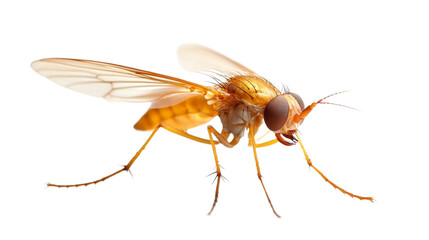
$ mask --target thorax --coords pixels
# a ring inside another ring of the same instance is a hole
[[[255,130],[255,135],[258,128],[263,123],[263,112],[265,107],[269,101],[280,93],[272,84],[263,78],[255,75],[251,75],[249,76],[233,76],[229,78],[227,82],[225,82],[224,89],[228,92],[229,96],[224,105],[219,111],[219,116],[223,125],[223,131],[230,133],[237,137],[242,137],[246,129],[252,124]]]

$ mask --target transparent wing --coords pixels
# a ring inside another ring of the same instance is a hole
[[[180,46],[177,52],[179,62],[185,70],[189,71],[200,72],[219,72],[227,76],[232,74],[247,75],[256,75],[256,73],[237,62],[213,50],[203,46],[195,44],[188,44]]]
[[[177,78],[151,72],[113,64],[95,61],[74,59],[56,58],[40,59],[32,63],[32,68],[40,74],[63,86],[79,92],[98,97],[102,97],[111,100],[138,102],[150,102],[172,93],[197,92],[205,95],[209,92],[216,95],[216,91],[213,88],[204,86]]]

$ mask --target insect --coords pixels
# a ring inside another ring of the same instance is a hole
[[[279,142],[287,147],[299,143],[309,166],[315,170],[322,178],[335,188],[351,197],[373,202],[373,197],[364,197],[353,194],[336,185],[322,174],[312,163],[303,145],[297,129],[310,112],[319,104],[333,104],[323,101],[327,98],[340,93],[335,93],[310,104],[306,107],[301,97],[296,93],[278,90],[274,85],[248,68],[225,56],[201,45],[190,44],[181,46],[178,50],[179,63],[188,71],[201,72],[211,77],[216,83],[211,86],[205,86],[192,82],[169,76],[119,65],[95,61],[63,58],[51,58],[43,59],[33,62],[31,66],[35,71],[60,85],[82,93],[111,100],[135,102],[151,102],[151,106],[133,127],[138,130],[151,130],[152,132],[146,141],[131,160],[124,167],[113,173],[97,180],[84,183],[69,185],[60,185],[48,183],[48,186],[59,187],[76,187],[99,183],[124,171],[128,171],[159,129],[163,128],[171,132],[200,143],[211,145],[216,169],[216,189],[213,203],[208,214],[212,213],[218,200],[220,181],[222,175],[215,146],[219,144],[229,148],[234,147],[247,132],[250,147],[252,148],[258,177],[271,208],[276,216],[280,217],[276,212],[263,182],[258,160],[256,149],[260,147],[265,147]],[[208,139],[189,134],[187,130],[207,123],[215,117],[219,117],[223,126],[220,132],[210,125],[207,126]],[[275,139],[261,143],[256,143],[255,136],[263,122],[275,135]],[[232,139],[228,140],[231,135]]]

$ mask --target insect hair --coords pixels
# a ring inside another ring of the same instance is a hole
[[[236,88],[237,88],[245,93],[252,99],[253,99],[253,96],[246,91],[242,88],[234,84],[230,83],[226,84],[229,85],[231,85],[235,87]]]
[[[217,86],[221,88],[221,89],[225,91],[229,90],[233,92],[236,92],[231,88],[230,88],[227,82],[227,79],[223,77],[224,76],[218,73],[213,71],[208,71],[210,72],[201,72],[205,75],[209,77],[215,81],[216,82],[211,82],[212,84]]]
[[[282,94],[286,94],[290,93],[290,91],[288,87],[282,83],[282,92],[281,90]]]

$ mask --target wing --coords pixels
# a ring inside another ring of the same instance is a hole
[[[195,44],[187,44],[180,47],[177,52],[179,62],[185,70],[189,71],[200,72],[219,72],[226,76],[237,75],[256,75],[256,73],[237,62],[215,51],[203,46]]]
[[[48,58],[39,60],[32,63],[32,68],[40,74],[63,86],[79,92],[98,97],[102,97],[111,100],[138,102],[150,102],[172,93],[195,92],[205,95],[215,96],[218,92],[210,87],[204,86],[184,80],[160,74],[119,65],[95,61],[74,59],[58,58]]]

